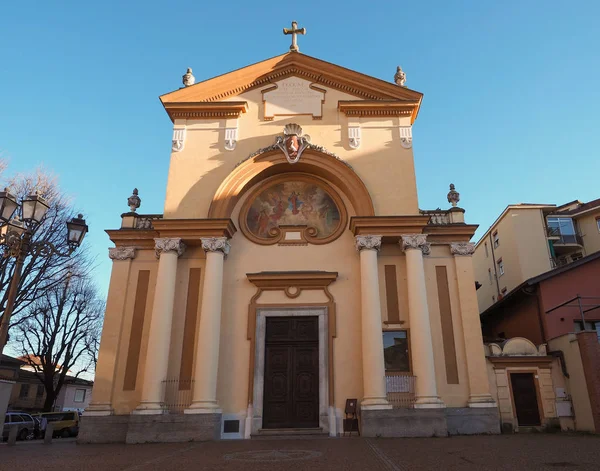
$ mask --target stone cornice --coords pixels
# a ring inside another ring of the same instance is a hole
[[[206,238],[201,238],[202,249],[206,252],[222,252],[226,256],[228,255],[231,247],[229,242],[226,237],[210,237]]]
[[[383,236],[383,243],[397,243],[403,234],[409,234],[422,233],[427,225],[429,220],[429,216],[412,215],[406,216],[355,216],[350,219],[350,229],[355,236],[360,235],[377,234]]]
[[[473,236],[479,225],[463,224],[449,224],[447,225],[439,226],[429,225],[424,228],[423,232],[427,234],[430,242],[437,244],[448,244],[454,242],[469,242]]]
[[[341,99],[338,103],[338,110],[349,117],[390,117],[409,116],[414,118],[410,121],[414,121],[419,105],[419,101],[407,101],[403,102],[387,100],[348,100],[342,101]]]
[[[452,254],[458,256],[470,256],[474,254],[475,250],[475,244],[470,242],[454,242],[450,244],[450,249]]]
[[[337,279],[338,272],[312,271],[299,271],[297,272],[269,272],[249,273],[246,275],[249,281],[254,284],[257,288],[266,289],[284,289],[294,287],[300,289],[321,289],[328,286]]]
[[[380,251],[382,242],[382,236],[378,235],[356,235],[355,238],[355,247],[358,252],[365,250],[373,250]]]
[[[121,261],[135,258],[135,248],[130,246],[123,246],[121,247],[109,248],[109,258],[112,260],[116,260]]]
[[[246,101],[231,101],[229,102],[200,102],[178,103],[165,102],[163,104],[168,114],[172,121],[176,119],[224,119],[239,118],[242,113],[246,113],[248,109],[248,105]]]
[[[118,247],[134,247],[137,249],[154,249],[155,245],[154,239],[159,237],[158,231],[152,230],[120,229],[119,229],[117,230],[108,230],[104,231],[109,235],[110,240]]]
[[[180,238],[155,238],[155,249],[156,257],[159,258],[162,253],[176,252],[177,256],[181,256],[185,250],[185,245]]]
[[[237,230],[231,219],[163,219],[154,221],[154,229],[159,232],[160,237],[180,237],[189,245],[200,245],[200,238],[205,237],[224,237],[228,239],[232,238]]]

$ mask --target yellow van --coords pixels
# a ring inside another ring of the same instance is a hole
[[[71,411],[67,412],[51,412],[38,414],[38,418],[41,420],[45,418],[48,424],[51,423],[54,425],[54,436],[63,438],[74,437],[78,436],[79,426],[79,414],[75,411]]]

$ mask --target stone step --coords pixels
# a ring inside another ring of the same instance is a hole
[[[295,439],[326,438],[329,436],[327,432],[324,432],[320,426],[319,428],[296,428],[274,429],[260,429],[257,434],[251,434],[251,439]]]

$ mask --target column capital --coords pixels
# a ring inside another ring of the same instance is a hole
[[[382,242],[382,236],[376,235],[359,235],[355,237],[355,247],[358,252],[365,250],[373,250],[380,251]]]
[[[134,247],[115,247],[113,248],[109,248],[109,258],[112,260],[121,260],[119,261],[130,259],[135,259],[136,251]]]
[[[185,244],[183,243],[181,238],[155,238],[155,249],[156,257],[159,258],[162,253],[176,252],[178,256],[181,256],[185,250]]]
[[[403,238],[401,239],[402,250],[406,252],[407,250],[416,249],[421,250],[424,255],[428,255],[430,252],[430,243],[427,242],[427,234],[408,234],[400,236]]]
[[[206,238],[201,238],[202,249],[206,252],[222,252],[226,256],[228,255],[231,247],[229,240],[225,237],[210,237]]]
[[[475,250],[475,244],[470,242],[454,242],[450,244],[450,249],[452,254],[456,256],[470,256],[474,254]]]

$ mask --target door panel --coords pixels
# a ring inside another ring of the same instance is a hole
[[[520,426],[540,426],[541,424],[534,375],[531,373],[510,373],[511,383],[518,424]]]
[[[318,345],[318,317],[280,318],[267,318],[266,330],[263,428],[304,428],[317,427],[319,419],[319,368]]]

